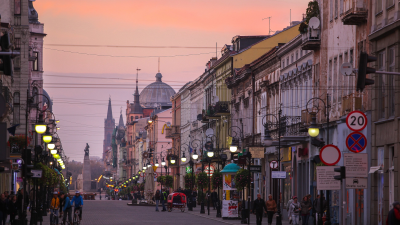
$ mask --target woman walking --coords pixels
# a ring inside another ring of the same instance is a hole
[[[275,199],[274,201],[271,194],[269,194],[268,197],[268,199],[266,203],[268,219],[268,224],[270,225],[272,224],[273,216],[277,210],[277,205],[275,201]]]
[[[159,212],[157,211],[159,211],[158,207],[161,197],[160,190],[159,192],[158,188],[155,194],[156,209],[155,211]]]
[[[292,221],[293,225],[299,225],[299,215],[301,207],[300,202],[299,204],[298,200],[296,196],[293,196],[293,201],[294,202],[290,203],[289,210],[289,214],[288,212],[289,218],[289,220]]]
[[[308,196],[304,196],[302,201],[301,204],[301,209],[302,225],[308,225],[308,221],[310,216],[310,212],[312,208],[312,204],[310,198],[309,200]]]

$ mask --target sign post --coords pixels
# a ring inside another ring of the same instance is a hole
[[[366,127],[367,123],[367,118],[365,114],[363,112],[359,111],[353,111],[349,113],[346,118],[346,124],[350,130],[355,131],[360,131],[364,129]]]
[[[329,145],[325,145],[321,150],[319,155],[321,160],[325,165],[329,166],[333,166],[337,164],[340,161],[341,157],[341,153],[338,147],[334,145],[330,144]]]
[[[286,179],[286,171],[271,171],[271,177],[274,179]]]
[[[316,171],[317,169],[317,190],[340,190],[341,188],[341,183],[339,180],[335,180],[334,178],[335,172],[334,173],[334,168],[340,168],[337,166],[317,166]]]
[[[271,161],[269,164],[271,169],[277,169],[278,167],[278,162],[274,160],[275,161]]]

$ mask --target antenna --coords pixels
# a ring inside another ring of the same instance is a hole
[[[291,8],[290,11],[290,25],[288,26],[291,26]]]
[[[158,73],[160,73],[160,57],[158,57]]]
[[[217,50],[218,52],[217,47],[217,41],[216,44],[216,59],[218,59]]]
[[[272,17],[265,17],[267,18],[263,18],[262,20],[267,19],[269,20],[269,26],[268,30],[268,34],[269,36],[271,32],[273,32],[270,28],[270,21]]]

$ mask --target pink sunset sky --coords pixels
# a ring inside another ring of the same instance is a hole
[[[220,48],[225,44],[231,44],[232,37],[239,35],[268,35],[268,20],[262,18],[271,17],[271,31],[277,31],[289,26],[291,8],[291,21],[299,21],[306,10],[309,0],[197,0],[149,0],[145,1],[129,0],[38,0],[33,3],[39,15],[39,21],[44,24],[46,36],[44,42],[44,87],[54,101],[53,110],[61,128],[58,132],[67,156],[72,160],[83,161],[85,143],[89,143],[91,156],[101,156],[103,147],[104,129],[104,120],[106,116],[108,100],[111,95],[113,110],[113,116],[118,124],[121,107],[125,123],[126,100],[133,101],[136,68],[140,68],[139,77],[139,91],[154,80],[158,69],[158,57],[160,57],[163,81],[171,85],[176,91],[187,82],[201,75],[208,60],[216,54],[215,44],[220,58]]]

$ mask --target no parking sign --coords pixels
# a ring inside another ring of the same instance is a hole
[[[362,133],[358,132],[354,132],[350,134],[349,134],[346,139],[346,145],[349,150],[355,153],[357,153],[361,152],[366,148],[367,144],[367,139]]]

